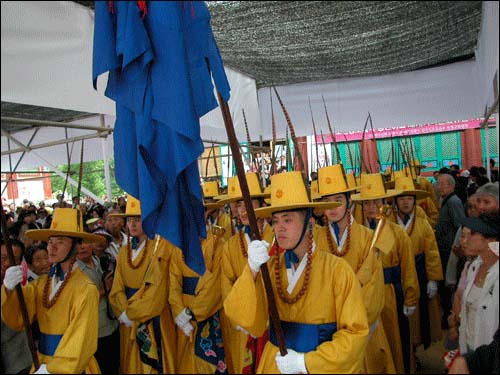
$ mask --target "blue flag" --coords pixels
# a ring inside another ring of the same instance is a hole
[[[144,231],[152,239],[157,232],[182,250],[186,264],[197,273],[203,274],[205,269],[200,240],[206,237],[204,214],[197,159],[204,149],[200,134],[199,118],[216,107],[218,103],[213,93],[212,77],[224,100],[228,101],[230,89],[219,52],[210,25],[210,14],[204,2],[182,2],[154,1],[146,2],[147,9],[141,9],[137,1],[96,1],[93,60],[93,82],[96,89],[97,77],[104,72],[109,72],[105,95],[116,102],[116,119],[114,131],[114,151],[116,182],[126,191],[141,201],[142,218]]]

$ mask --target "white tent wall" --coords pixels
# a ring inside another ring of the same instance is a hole
[[[281,86],[277,88],[291,118],[298,136],[311,135],[313,131],[308,99],[310,97],[318,134],[321,128],[325,134],[328,130],[321,95],[324,96],[330,118],[337,132],[345,132],[362,129],[369,111],[375,128],[385,128],[427,124],[471,119],[483,116],[485,105],[493,105],[493,89],[492,82],[499,63],[498,47],[499,35],[499,2],[485,1],[483,5],[483,16],[476,60],[456,63],[438,67],[410,72],[363,78],[342,79]],[[271,138],[271,116],[269,88],[259,88],[258,95],[263,139]],[[273,105],[276,121],[278,138],[285,136],[286,122],[273,91]]]

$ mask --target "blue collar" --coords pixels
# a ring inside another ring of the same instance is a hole
[[[297,264],[299,261],[299,259],[297,255],[295,254],[293,250],[286,250],[284,255],[285,259],[286,268],[291,268],[291,263]]]

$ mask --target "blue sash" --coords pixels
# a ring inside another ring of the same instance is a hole
[[[135,288],[125,287],[125,292],[127,299],[127,300],[131,298],[139,289],[140,288]]]
[[[282,319],[281,323],[285,338],[286,347],[294,350],[298,352],[309,352],[315,350],[318,346],[324,342],[332,340],[333,335],[337,330],[336,322],[320,324],[312,324],[291,322],[283,321]],[[279,346],[272,322],[270,322],[269,339],[275,346]]]
[[[386,267],[382,270],[384,270],[384,284],[393,284],[395,289],[397,308],[398,312],[402,313],[403,309],[404,299],[404,295],[402,286],[401,281],[401,271],[400,264],[392,267]]]
[[[58,335],[46,334],[42,332],[40,333],[39,348],[39,352],[42,354],[49,356],[53,356],[62,337],[62,335]]]
[[[199,277],[183,277],[182,280],[183,281],[182,288],[182,292],[185,294],[191,295],[195,295],[195,291],[199,280]]]
[[[56,350],[63,335],[58,335],[46,334],[42,332],[40,332],[40,336],[39,345],[38,351],[42,354],[48,356],[54,356]],[[81,373],[85,375],[85,370]]]

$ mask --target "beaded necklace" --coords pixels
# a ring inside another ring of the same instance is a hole
[[[47,277],[44,288],[43,293],[42,301],[43,305],[46,309],[50,309],[56,302],[59,296],[62,292],[72,274],[73,267],[76,260],[76,256],[71,262],[69,266],[69,270],[67,274],[59,288],[53,298],[49,301],[49,287],[52,280],[52,277]]]
[[[290,298],[284,294],[281,280],[280,269],[280,255],[279,251],[276,255],[275,270],[276,285],[278,294],[282,301],[288,304],[293,304],[297,302],[305,293],[307,289],[309,282],[310,274],[312,266],[312,233],[310,232],[308,237],[309,241],[309,246],[307,252],[307,261],[305,269],[305,275],[303,284],[298,294],[294,297]]]
[[[351,215],[349,214],[347,218],[347,238],[342,248],[342,252],[338,250],[338,246],[335,246],[333,242],[333,237],[330,231],[329,225],[325,227],[328,244],[330,252],[335,255],[341,257],[345,256],[349,251],[350,249],[351,227]]]
[[[139,268],[145,260],[148,248],[147,238],[145,243],[144,248],[142,251],[141,257],[139,261],[136,265],[133,264],[132,257],[131,241],[128,242],[127,247],[127,262],[130,268],[134,269],[134,270]]]

